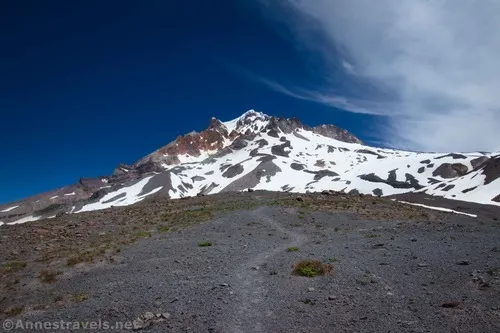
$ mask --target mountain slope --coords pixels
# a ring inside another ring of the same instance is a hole
[[[120,164],[111,176],[105,176],[94,179],[80,179],[79,183],[0,207],[0,223],[20,223],[65,213],[76,213],[132,204],[154,195],[161,195],[176,198],[250,189],[261,189],[277,191],[298,192],[329,190],[379,195],[391,195],[409,192],[423,192],[433,195],[479,203],[500,205],[500,154],[482,152],[458,154],[421,153],[368,147],[352,134],[333,125],[310,127],[295,119],[276,118],[251,110],[234,120],[222,122],[212,117],[208,128],[200,133],[193,132],[181,137],[130,165]]]

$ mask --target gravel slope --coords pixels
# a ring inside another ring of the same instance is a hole
[[[141,240],[120,252],[112,263],[81,264],[59,276],[52,284],[31,283],[22,290],[35,303],[60,295],[85,295],[80,302],[67,303],[41,310],[30,310],[10,319],[54,321],[62,320],[77,321],[132,321],[148,312],[164,314],[168,319],[142,321],[143,330],[152,332],[500,332],[500,225],[497,221],[456,216],[437,222],[371,221],[346,213],[328,213],[306,208],[266,206],[248,210],[240,210],[219,214],[210,221],[176,231],[158,234]],[[291,275],[291,265],[306,257],[333,264],[333,274],[312,278]],[[211,241],[213,246],[198,247],[200,241]],[[287,247],[298,247],[299,251],[287,253]]]

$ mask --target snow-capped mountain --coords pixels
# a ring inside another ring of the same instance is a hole
[[[160,195],[172,198],[210,194],[225,191],[238,191],[250,189],[297,192],[330,190],[386,196],[408,192],[424,192],[428,194],[478,203],[500,205],[500,153],[420,153],[397,150],[376,148],[365,145],[351,133],[332,125],[312,127],[303,124],[296,118],[289,119],[273,117],[251,110],[234,120],[222,122],[212,117],[207,129],[201,132],[191,132],[146,156],[132,165],[120,164],[111,175],[92,179],[83,178],[76,184],[0,207],[0,224],[20,223],[54,216],[64,213],[75,213],[133,204],[153,195]]]

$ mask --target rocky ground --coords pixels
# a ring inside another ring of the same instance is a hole
[[[468,207],[467,213],[480,213],[478,218],[432,211],[379,198],[326,192],[303,195],[257,191],[249,193],[231,193],[177,200],[154,199],[132,206],[67,216],[0,228],[0,320],[56,322],[62,320],[82,324],[86,322],[125,323],[126,328],[156,332],[500,332],[500,225],[498,212],[492,211],[483,216],[478,207]],[[305,259],[317,260],[333,268],[330,273],[313,277],[295,276],[292,266]]]

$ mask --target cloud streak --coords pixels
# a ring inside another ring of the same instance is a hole
[[[341,69],[354,82],[363,83],[358,91],[347,93],[333,83],[320,90],[287,87],[267,79],[261,79],[270,88],[296,98],[313,101],[352,112],[387,116],[387,126],[379,138],[391,146],[430,151],[451,151],[500,150],[500,36],[500,0],[385,0],[382,4],[377,1],[365,0],[291,0],[281,2],[265,1],[265,9],[273,15],[277,14],[286,21],[299,41],[308,47],[310,51],[320,53],[330,66],[325,66],[323,77],[327,83],[335,73],[331,68]],[[368,93],[362,86],[375,86],[377,91]]]

